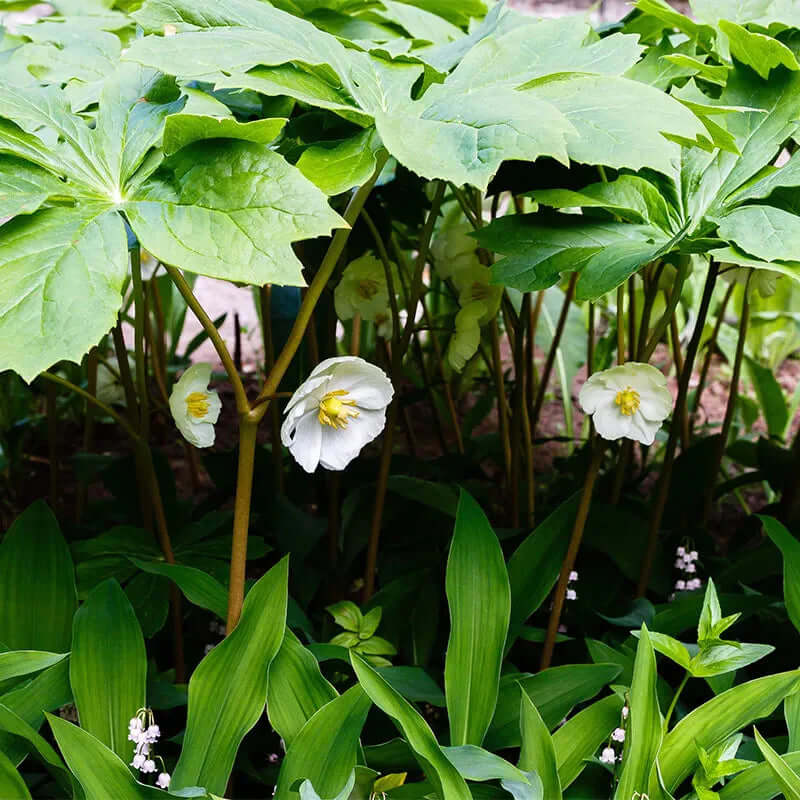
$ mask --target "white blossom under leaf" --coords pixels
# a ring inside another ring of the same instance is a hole
[[[170,410],[177,427],[185,439],[193,445],[200,448],[210,447],[215,441],[215,424],[220,416],[221,402],[217,392],[208,388],[212,370],[211,364],[199,363],[191,366],[183,374],[174,387],[169,400]]]
[[[358,357],[344,356],[325,360],[314,369],[306,380],[294,393],[285,410],[286,416],[281,431],[282,441],[305,472],[314,472],[320,465],[329,470],[343,470],[360,452],[364,446],[380,434],[385,424],[386,410],[394,394],[392,383],[382,370]]]

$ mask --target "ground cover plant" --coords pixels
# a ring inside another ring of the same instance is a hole
[[[689,17],[661,0],[638,0],[621,22],[595,30],[584,16],[540,19],[480,0],[54,0],[50,14],[0,34],[0,798],[140,799],[166,796],[327,800],[514,798],[518,800],[760,800],[800,798],[800,672],[795,654],[800,623],[800,369],[800,204],[800,4],[694,0]],[[196,286],[199,275],[249,287],[259,312],[263,364],[243,370],[240,335],[227,342]],[[0,0],[0,12],[26,9],[26,0]],[[182,334],[189,317],[202,325],[193,340]],[[209,341],[217,360],[196,359]]]

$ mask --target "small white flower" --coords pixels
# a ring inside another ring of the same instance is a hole
[[[280,759],[279,755],[276,753],[270,753],[268,756],[268,761],[270,764],[274,764],[278,762]]]
[[[98,363],[95,394],[98,400],[110,406],[116,405],[125,406],[126,402],[125,390],[121,382],[119,371],[119,363],[116,357],[110,357],[108,361],[108,366],[104,363]],[[135,361],[128,355],[128,361],[131,372],[135,375]]]
[[[681,558],[685,556],[686,554],[686,550],[684,546],[679,546],[676,551],[676,555]]]
[[[574,570],[572,570],[569,575],[568,581],[573,582],[578,580],[578,572]]]
[[[155,743],[160,736],[160,729],[158,725],[152,724],[145,730],[145,738],[148,743]]]
[[[214,444],[215,436],[214,424],[218,421],[221,409],[221,402],[217,392],[207,389],[213,367],[208,363],[197,363],[188,368],[175,385],[169,400],[170,410],[177,426],[184,438],[196,447],[209,447]]]
[[[359,453],[364,446],[380,434],[385,424],[386,409],[394,394],[392,383],[381,369],[357,357],[345,356],[325,360],[314,369],[306,380],[294,393],[285,410],[286,417],[281,430],[282,441],[302,468],[309,473],[314,472],[319,465],[331,470],[343,470]]]
[[[623,719],[627,719],[629,715],[629,707],[628,705],[624,705],[622,709],[622,715]]]
[[[157,767],[155,761],[151,759],[147,759],[140,768],[140,772],[147,774],[156,772]]]
[[[603,750],[599,758],[601,762],[609,764],[614,764],[616,761],[616,755],[614,750],[610,747],[603,748]]]
[[[695,561],[699,558],[698,553],[696,550],[692,550],[688,555],[689,560],[691,561]]]
[[[142,753],[137,753],[134,757],[131,765],[136,769],[142,769],[142,768],[146,761],[146,755]]]
[[[686,582],[683,580],[677,580],[675,584],[675,587],[676,591],[682,591],[686,589]]]
[[[702,587],[702,581],[698,578],[688,580],[686,586],[687,590],[693,591]]]
[[[156,785],[162,789],[166,789],[170,786],[171,778],[170,773],[162,772],[157,776]]]
[[[691,563],[686,564],[685,569],[686,572],[691,574],[696,572],[696,566],[693,562],[689,562]]]
[[[566,592],[566,599],[569,601],[573,601],[577,599],[577,594],[575,590],[573,589],[567,589]]]
[[[675,567],[682,570],[684,567],[684,563],[683,559],[677,559],[675,562]]]
[[[141,742],[144,734],[143,724],[139,717],[134,717],[129,722],[129,734],[128,739],[137,744]]]
[[[621,743],[625,741],[625,729],[617,727],[612,733],[611,737],[613,741]]]
[[[627,363],[592,374],[580,390],[579,400],[584,411],[592,416],[598,434],[605,439],[614,440],[625,437],[647,445],[651,445],[659,428],[672,409],[672,397],[667,387],[666,378],[658,369],[648,364],[636,362]]]

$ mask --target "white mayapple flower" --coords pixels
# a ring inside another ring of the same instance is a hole
[[[196,447],[209,447],[214,444],[215,436],[214,425],[217,421],[221,410],[221,402],[217,392],[208,389],[212,368],[210,364],[199,363],[193,365],[186,370],[174,387],[169,400],[170,410],[177,426],[184,438]]]
[[[364,446],[380,434],[385,424],[386,409],[394,394],[392,383],[382,370],[358,357],[345,356],[328,359],[320,363],[293,395],[285,409],[286,417],[281,430],[282,441],[303,469],[311,474],[320,465],[331,470],[343,470],[359,453]]]
[[[672,408],[672,397],[667,387],[666,379],[658,369],[648,364],[636,362],[627,363],[592,374],[580,390],[579,401],[584,411],[592,416],[597,433],[605,439],[614,440],[625,437],[651,446],[659,429]]]
[[[385,271],[382,262],[373,255],[368,253],[351,262],[345,267],[341,279],[334,292],[334,301],[336,313],[340,320],[352,319],[358,313],[364,320],[373,321],[380,314],[386,314],[390,306],[388,288]],[[396,272],[396,267],[392,264],[392,268]]]

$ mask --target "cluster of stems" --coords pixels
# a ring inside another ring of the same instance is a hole
[[[428,397],[438,440],[444,452],[452,446],[462,455],[465,451],[453,377],[446,367],[442,352],[444,343],[434,326],[437,299],[428,276],[430,244],[448,186],[439,180],[432,183],[430,205],[416,242],[402,247],[394,230],[385,238],[364,206],[387,158],[383,153],[370,180],[353,192],[342,216],[350,227],[336,230],[309,286],[304,290],[300,308],[284,346],[276,354],[270,321],[271,286],[260,287],[258,296],[265,350],[265,379],[256,397],[249,397],[236,360],[181,271],[167,264],[162,265],[213,344],[233,389],[237,411],[239,443],[229,587],[227,633],[238,623],[243,603],[255,455],[260,423],[269,413],[276,492],[284,491],[278,398],[281,383],[301,344],[307,340],[317,360],[315,309],[342,258],[353,225],[363,223],[384,266],[393,324],[390,341],[379,341],[379,350],[396,387],[401,385],[407,359],[415,365]],[[600,304],[588,303],[586,375],[593,373],[598,351],[598,318],[608,320],[617,362],[650,360],[659,342],[670,344],[678,392],[650,512],[647,542],[636,594],[647,592],[678,446],[685,449],[691,442],[721,320],[732,296],[733,285],[724,293],[706,348],[691,409],[688,389],[704,337],[719,267],[711,261],[686,350],[681,345],[676,313],[689,268],[689,257],[680,257],[674,284],[666,290],[659,288],[664,262],[651,263],[618,287],[615,312],[602,317]],[[510,526],[532,528],[536,522],[536,442],[541,417],[561,355],[562,340],[575,293],[577,272],[567,278],[558,318],[549,320],[549,344],[537,370],[537,331],[542,325],[544,290],[524,293],[517,308],[504,292],[498,316],[488,324],[488,343],[478,349],[494,388],[499,436],[498,467]],[[139,246],[131,250],[134,374],[130,368],[121,321],[131,307],[125,308],[112,335],[127,412],[121,413],[96,398],[98,362],[113,370],[94,350],[88,358],[88,386],[84,390],[56,374],[43,373],[52,386],[66,387],[86,400],[84,448],[92,446],[95,410],[112,417],[129,436],[135,460],[143,525],[154,532],[167,563],[175,561],[150,446],[151,402],[162,409],[168,405],[164,317],[155,281],[142,281]],[[551,663],[570,572],[575,566],[594,492],[610,450],[587,426],[591,456],[576,517],[554,595],[541,661],[543,670]],[[399,390],[387,410],[363,576],[363,600],[368,600],[374,591],[386,494],[398,423],[405,427],[410,450],[416,450],[416,437]],[[715,482],[733,420],[750,308],[745,286],[732,386],[704,502],[704,520],[712,511]],[[636,465],[645,470],[647,452],[636,457],[633,442],[615,448],[616,460],[609,468],[610,502],[618,503]],[[449,187],[474,229],[484,225],[483,196],[473,189]],[[334,568],[339,545],[339,481],[334,474],[329,481],[329,558]],[[173,586],[171,601],[178,676],[184,675],[179,591]],[[198,457],[192,446],[185,445],[193,484],[198,484]],[[51,434],[52,496],[57,496],[57,454]],[[351,353],[359,352],[362,328],[357,317],[352,328]],[[571,420],[571,388],[562,382],[562,400],[567,418]],[[657,319],[652,319],[658,291],[664,291],[665,309]],[[408,317],[402,320],[396,296],[402,296]],[[490,266],[493,254],[480,250],[483,264]],[[48,405],[55,420],[55,397],[50,391]],[[86,503],[85,492],[78,497],[78,515]],[[499,208],[497,196],[490,212],[494,218]],[[408,250],[415,252],[413,264],[406,263]],[[513,207],[520,214],[523,205],[516,198]],[[394,273],[391,258],[403,267]],[[454,290],[441,280],[443,292]]]

